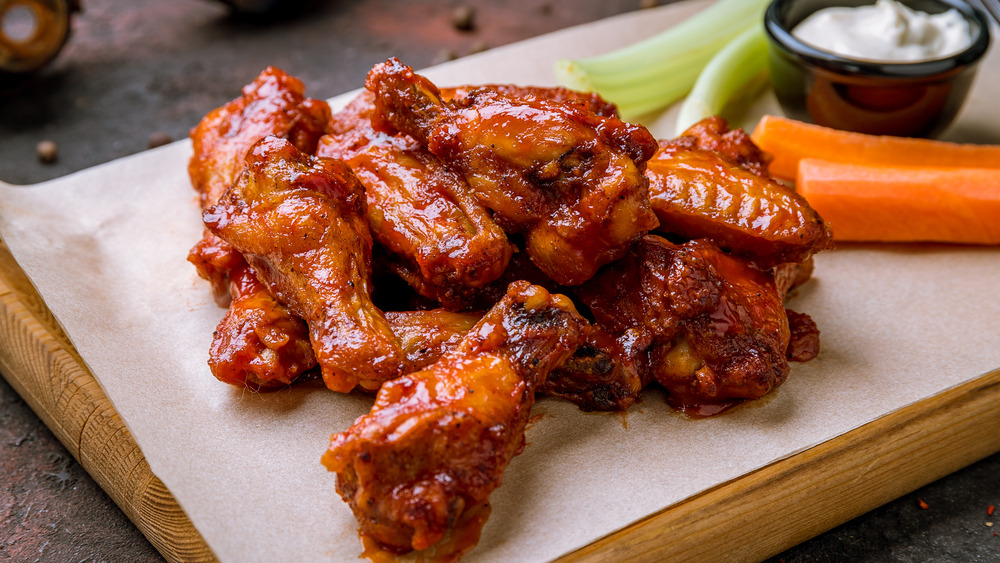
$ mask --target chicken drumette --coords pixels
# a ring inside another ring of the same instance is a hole
[[[241,252],[271,292],[308,323],[312,346],[328,388],[348,392],[356,386],[375,391],[383,381],[396,376],[404,366],[403,353],[382,312],[372,303],[370,282],[372,242],[365,217],[365,198],[362,186],[344,162],[334,159],[314,157],[301,153],[289,141],[271,136],[257,143],[247,155],[244,172],[216,205],[205,210],[204,221],[213,232]]]
[[[238,251],[206,229],[200,242],[190,251],[188,259],[195,265],[200,275],[211,283],[217,301],[229,309],[215,331],[208,362],[212,373],[221,381],[254,389],[272,388],[289,384],[315,364],[305,323],[275,299],[259,280]],[[215,205],[243,168],[245,155],[252,145],[269,134],[288,137],[303,151],[313,152],[331,114],[326,103],[305,97],[303,83],[273,67],[267,67],[254,81],[243,89],[242,96],[207,114],[191,132],[194,152],[188,169],[192,184],[199,193],[202,209]]]
[[[348,431],[334,435],[322,463],[337,475],[337,489],[355,513],[363,534],[379,543],[386,550],[399,553],[436,547],[446,553],[458,554],[474,545],[486,517],[490,493],[499,485],[507,463],[524,447],[524,433],[537,386],[550,370],[568,357],[586,334],[586,324],[568,298],[522,281],[511,285],[505,297],[474,325],[457,348],[424,370],[405,375],[383,385],[369,414],[360,417]],[[448,535],[466,538],[458,545],[438,544]]]
[[[526,252],[547,275],[561,284],[576,285],[590,278],[600,266],[621,257],[635,240],[658,223],[649,206],[644,164],[656,150],[656,142],[645,128],[595,113],[587,103],[565,103],[535,96],[513,97],[489,88],[472,90],[456,101],[445,101],[436,86],[393,58],[372,68],[365,86],[374,93],[377,110],[372,120],[375,128],[406,133],[427,147],[429,151],[463,174],[478,199],[508,233],[524,233]]]
[[[312,154],[330,119],[330,110],[326,102],[305,97],[303,82],[274,67],[267,67],[253,82],[243,88],[242,96],[208,113],[190,133],[194,150],[187,169],[193,186],[199,192],[202,209],[212,206],[233,183],[243,168],[244,156],[255,143],[267,136],[287,137],[300,151]],[[241,264],[243,258],[231,246],[219,240],[207,230],[203,239],[192,249],[188,259],[195,265],[202,277],[211,282],[218,301],[223,304],[229,301],[228,276],[231,271]]]

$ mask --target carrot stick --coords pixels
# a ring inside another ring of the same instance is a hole
[[[1000,168],[1000,145],[961,144],[928,139],[870,135],[843,131],[806,123],[782,117],[765,115],[759,122],[752,136],[755,143],[774,158],[769,167],[770,172],[774,177],[794,181],[799,159],[811,158],[865,165]]]
[[[930,241],[981,244],[1000,244],[1000,170],[984,168],[881,166],[856,165],[813,159],[804,159],[799,162],[797,189],[831,226],[836,241]]]

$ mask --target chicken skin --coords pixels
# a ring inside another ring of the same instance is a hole
[[[274,298],[260,282],[241,254],[206,228],[202,239],[191,251],[188,258],[196,267],[200,275],[211,283],[217,301],[229,310],[215,331],[208,361],[212,373],[221,381],[255,390],[269,389],[288,385],[316,364],[311,348],[305,323]],[[289,137],[302,150],[313,151],[329,116],[329,109],[325,102],[305,98],[303,83],[273,67],[268,67],[249,85],[244,88],[241,97],[208,113],[191,132],[194,150],[188,169],[192,184],[199,193],[202,209],[215,205],[243,168],[245,154],[254,143],[270,134]]]
[[[568,357],[585,336],[587,325],[568,298],[522,281],[511,285],[506,296],[470,330],[456,349],[431,366],[386,383],[379,392],[370,413],[359,418],[349,430],[334,435],[322,461],[330,471],[337,473],[337,490],[356,514],[363,535],[376,541],[385,550],[398,554],[434,546],[457,556],[476,543],[491,493],[500,484],[506,465],[525,445],[524,431],[538,384],[549,371]],[[439,544],[448,535],[464,538],[462,546]]]
[[[224,382],[257,391],[277,388],[291,384],[302,374],[316,365],[306,324],[275,299],[259,280],[251,267],[245,262],[230,272],[229,277],[233,298],[228,311],[215,330],[209,353],[209,366],[214,376]]]
[[[610,333],[598,324],[594,324],[587,339],[565,363],[551,372],[538,389],[539,394],[555,396],[571,401],[584,411],[625,411],[636,402],[649,382],[648,367],[648,357],[643,350],[633,349],[629,340]]]
[[[438,361],[441,357],[455,349],[469,331],[481,318],[482,314],[454,312],[443,309],[435,309],[423,311],[389,311],[385,313],[388,322],[399,342],[406,359],[407,369],[420,370]]]
[[[371,93],[365,92],[332,118],[331,132],[320,140],[317,155],[344,159],[365,187],[369,222],[373,238],[389,253],[386,265],[424,296],[435,300],[452,309],[460,309],[466,294],[496,279],[505,270],[512,251],[506,235],[474,197],[463,177],[449,168],[412,138],[402,134],[391,135],[375,131],[369,122],[375,107]]]
[[[704,119],[690,126],[681,136],[685,143],[692,143],[697,148],[717,153],[743,168],[759,176],[766,178],[770,177],[768,166],[772,158],[757,146],[749,135],[741,128],[730,129],[726,120],[718,116],[712,116]]]
[[[555,102],[584,105],[584,109],[604,117],[618,117],[617,106],[605,100],[597,93],[586,93],[562,87],[549,87],[527,86],[511,84],[485,84],[487,85],[465,86],[440,89],[442,100],[457,101],[468,97],[478,90],[488,90],[504,96],[522,99],[535,98]]]
[[[768,268],[786,262],[801,262],[816,252],[832,248],[832,234],[829,228],[803,198],[793,190],[763,175],[763,156],[753,153],[752,143],[747,139],[740,143],[724,139],[717,128],[696,124],[692,133],[667,141],[660,141],[658,151],[648,163],[646,173],[650,181],[649,192],[651,204],[660,221],[659,230],[689,239],[711,238],[722,248],[755,261],[761,267]],[[744,162],[744,167],[719,150],[725,151]]]
[[[463,175],[480,202],[494,213],[494,218],[507,233],[524,233],[527,254],[551,278],[562,285],[577,285],[592,277],[599,267],[623,256],[632,243],[658,223],[649,206],[645,165],[656,149],[655,141],[645,128],[593,113],[586,104],[557,102],[534,97],[517,98],[489,89],[478,89],[453,102],[445,101],[436,86],[393,58],[372,68],[365,85],[374,94],[377,111],[372,120],[375,129],[405,132]]]
[[[343,161],[304,155],[285,139],[269,137],[257,143],[246,156],[245,170],[216,206],[207,209],[202,219],[214,233],[240,251],[272,294],[308,323],[311,343],[326,384],[332,390],[346,392],[357,386],[375,391],[385,380],[397,376],[405,360],[396,338],[382,313],[371,301],[371,263],[372,241],[365,219],[365,196],[361,185]]]

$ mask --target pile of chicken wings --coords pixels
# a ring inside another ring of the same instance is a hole
[[[227,312],[214,334],[208,365],[220,381],[255,390],[275,389],[318,374],[331,391],[376,393],[372,411],[333,437],[321,462],[337,475],[337,491],[353,509],[369,550],[395,555],[423,549],[433,561],[455,560],[474,546],[489,513],[489,499],[508,463],[525,445],[524,431],[537,393],[564,397],[586,410],[625,410],[653,383],[663,386],[672,407],[704,416],[766,394],[787,379],[790,360],[806,361],[818,354],[818,329],[808,316],[783,307],[788,292],[811,277],[813,253],[832,247],[830,229],[800,195],[768,177],[767,158],[744,133],[716,117],[703,121],[678,138],[656,141],[644,127],[619,120],[614,106],[595,95],[554,88],[493,85],[440,88],[393,58],[371,69],[364,92],[337,114],[324,102],[305,97],[302,81],[269,67],[237,99],[207,114],[191,133],[194,151],[188,171],[200,198],[205,231],[188,256]]]

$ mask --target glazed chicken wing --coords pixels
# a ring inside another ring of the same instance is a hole
[[[504,271],[512,251],[506,235],[474,197],[463,177],[449,168],[412,138],[402,134],[391,135],[374,131],[369,120],[375,107],[371,93],[365,92],[333,117],[331,133],[321,139],[316,154],[343,159],[348,163],[366,189],[368,218],[373,238],[389,252],[388,266],[421,294],[453,309],[462,308],[463,296],[495,279]]]
[[[202,239],[191,251],[188,258],[196,267],[201,276],[211,282],[217,301],[229,307],[227,313],[216,329],[209,354],[209,366],[214,376],[225,382],[258,390],[288,385],[316,363],[310,344],[305,323],[274,298],[256,276],[241,254],[206,228]],[[191,131],[194,153],[189,163],[189,176],[200,197],[202,209],[215,205],[242,169],[246,152],[257,141],[270,134],[289,137],[302,150],[313,151],[329,116],[329,109],[325,102],[304,98],[304,87],[300,81],[273,67],[268,67],[249,85],[244,88],[241,97],[211,112]]]
[[[515,98],[489,89],[479,89],[454,102],[444,101],[437,87],[394,59],[373,67],[365,86],[374,93],[377,110],[372,122],[377,129],[398,130],[413,137],[440,158],[462,173],[481,203],[494,212],[494,217],[507,232],[524,233],[527,253],[546,274],[561,284],[576,285],[590,278],[600,266],[621,257],[635,240],[658,223],[650,209],[644,167],[657,145],[645,128],[596,114],[586,104],[557,102],[536,97]]]
[[[694,134],[660,142],[659,150],[647,164],[650,200],[660,222],[659,230],[689,239],[711,238],[722,248],[753,260],[763,267],[771,267],[784,262],[801,262],[816,252],[833,247],[831,230],[804,199],[790,188],[757,173],[763,165],[761,156],[753,156],[746,142],[740,145],[719,143],[717,130],[715,136],[704,133],[707,126],[695,124]],[[750,168],[742,166],[715,148],[721,148],[743,160]]]
[[[358,385],[367,390],[377,389],[382,382],[397,375],[403,367],[403,354],[382,312],[371,302],[371,239],[365,219],[365,202],[363,188],[343,161],[304,155],[286,140],[270,136],[256,144],[247,155],[245,170],[216,206],[206,209],[203,221],[217,235],[241,252],[271,292],[308,323],[312,346],[328,388],[346,392]]]
[[[209,365],[213,374],[221,381],[254,390],[263,390],[289,385],[303,373],[316,365],[306,324],[275,299],[246,262],[242,261],[241,265],[230,271],[229,278],[233,298],[227,313],[215,330],[209,353]]]
[[[586,324],[569,299],[524,282],[513,283],[505,297],[476,324],[456,349],[431,366],[384,384],[370,413],[359,418],[349,430],[332,436],[330,447],[323,457],[324,466],[337,474],[337,490],[356,514],[363,535],[375,540],[386,550],[396,553],[428,549],[450,534],[473,539],[467,546],[442,546],[443,550],[460,553],[473,545],[486,518],[490,493],[499,485],[508,462],[524,447],[524,432],[537,386],[550,370],[568,357],[586,334]]]
[[[649,349],[651,376],[669,391],[668,400],[674,407],[704,414],[738,400],[760,398],[785,381],[789,371],[787,356],[790,339],[788,317],[771,272],[758,269],[745,260],[724,253],[710,241],[696,239],[674,250],[672,269],[686,281],[687,291],[671,297],[688,311],[683,316],[681,337],[671,342],[657,342]]]
[[[573,289],[577,297],[591,311],[595,325],[590,338],[565,365],[554,372],[543,386],[544,392],[571,399],[586,410],[622,410],[635,402],[645,384],[656,381],[669,391],[668,401],[676,408],[697,414],[709,414],[741,400],[761,397],[784,381],[789,371],[788,358],[800,347],[818,343],[818,332],[809,333],[811,319],[786,310],[772,272],[759,269],[746,260],[725,254],[708,240],[694,240],[679,246],[651,234],[637,243],[626,257],[603,268],[592,280]],[[790,329],[790,318],[804,329],[794,339]]]
[[[274,67],[267,67],[253,82],[243,88],[242,96],[208,113],[191,132],[194,153],[187,166],[192,185],[199,192],[202,209],[214,205],[232,184],[243,167],[244,156],[256,142],[270,135],[288,138],[299,150],[312,154],[330,119],[330,110],[326,102],[305,97],[303,82]],[[204,238],[192,250],[188,258],[196,267],[202,277],[211,282],[217,298],[223,304],[229,300],[228,276],[230,271],[243,261],[238,252],[206,231]]]

